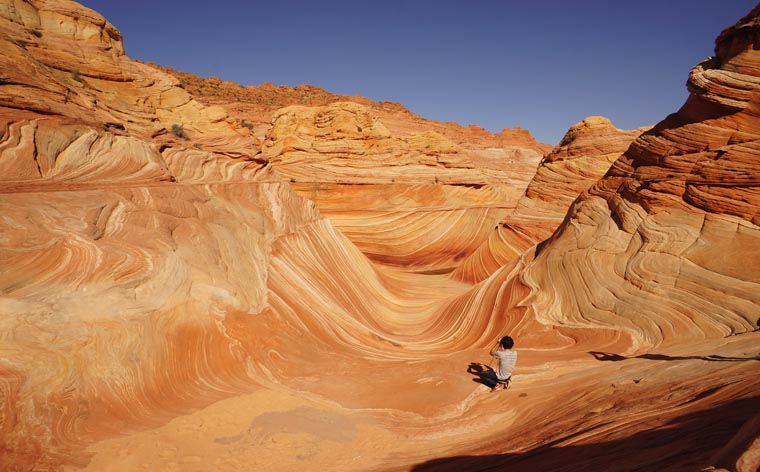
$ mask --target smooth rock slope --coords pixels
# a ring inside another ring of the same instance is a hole
[[[694,68],[689,79],[690,98],[680,110],[635,139],[597,119],[587,120],[577,136],[578,158],[560,145],[535,173],[542,152],[519,130],[498,135],[418,119],[395,106],[340,99],[261,109],[274,118],[271,127],[236,114],[251,109],[242,94],[237,105],[192,97],[171,74],[125,57],[119,32],[99,14],[65,0],[0,0],[0,461],[0,470],[130,471],[139,470],[698,470],[711,468],[750,472],[760,465],[757,412],[760,399],[758,176],[759,8],[717,38],[716,57]],[[516,337],[519,360],[512,389],[492,394],[467,371],[489,362],[488,349],[506,332]],[[524,252],[515,242],[510,256],[493,245],[490,236],[524,208],[559,224],[555,231],[526,224]]]

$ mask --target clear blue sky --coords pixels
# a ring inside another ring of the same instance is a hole
[[[556,145],[570,125],[590,115],[605,115],[618,127],[628,129],[655,123],[680,107],[687,95],[685,84],[690,68],[713,53],[715,36],[750,11],[756,2],[747,0],[666,0],[612,1],[410,0],[238,1],[226,0],[144,1],[84,0],[80,2],[102,14],[122,31],[128,56],[207,77],[214,76],[246,85],[268,82],[287,85],[312,84],[339,94],[362,95],[377,101],[395,101],[430,119],[480,125],[495,132],[505,127],[521,126],[530,130],[538,140]]]

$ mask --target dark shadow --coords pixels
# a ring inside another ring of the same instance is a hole
[[[476,377],[472,379],[475,383],[480,383],[489,387],[489,388],[493,388],[496,384],[496,375],[493,369],[489,366],[484,365],[480,363],[471,362],[468,367],[467,372],[476,376]]]
[[[600,361],[620,361],[628,359],[642,359],[668,361],[681,360],[696,360],[719,361],[727,361],[734,362],[752,360],[760,360],[760,356],[750,357],[729,357],[717,355],[697,356],[670,356],[662,354],[657,354],[649,353],[636,356],[630,358],[616,354],[597,351],[590,351],[589,354],[590,354]]]
[[[760,356],[752,357],[727,357],[718,355],[696,356],[670,356],[659,354],[644,354],[634,357],[652,360],[663,360],[667,361],[678,360],[688,360],[695,359],[711,361],[737,361],[756,360],[760,360]]]
[[[616,361],[614,362],[621,361],[627,359],[626,357],[616,354],[608,353],[597,351],[592,351],[588,352],[598,360],[603,361]]]
[[[713,455],[729,442],[746,420],[756,414],[760,400],[760,396],[725,403],[711,408],[692,412],[667,420],[660,425],[615,440],[590,444],[563,446],[557,445],[563,440],[569,439],[569,435],[521,454],[512,453],[471,456],[456,456],[434,459],[414,466],[409,470],[415,472],[434,471],[438,472],[485,471],[531,472],[540,471],[566,472],[585,471],[623,472],[664,470],[675,472],[700,470],[710,465],[721,465],[709,463]],[[491,447],[510,448],[509,440],[503,440],[498,447],[491,443]],[[602,423],[600,427],[610,427]]]

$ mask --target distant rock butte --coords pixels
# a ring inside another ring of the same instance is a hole
[[[427,121],[397,104],[334,95],[311,87],[243,87],[210,79],[181,78],[125,57],[120,33],[98,13],[64,0],[0,0],[0,470],[171,470],[539,470],[580,469],[697,470],[709,467],[755,472],[759,466],[757,404],[760,393],[759,306],[758,166],[760,66],[758,9],[717,38],[717,58],[694,68],[689,79],[691,95],[681,110],[643,134],[614,129],[605,119],[591,118],[571,129],[574,139],[550,153],[535,172],[546,149],[518,128],[493,135],[479,127]],[[515,336],[520,355],[512,390],[491,394],[467,374],[467,368],[488,361],[487,350],[506,332]]]
[[[337,102],[354,102],[369,108],[372,114],[378,117],[394,135],[400,135],[430,131],[436,132],[465,147],[476,146],[518,148],[530,149],[542,155],[551,150],[551,145],[537,142],[528,130],[518,127],[505,129],[498,133],[494,134],[476,125],[462,126],[456,123],[443,123],[425,118],[412,112],[399,103],[386,101],[377,102],[364,97],[339,95],[311,85],[300,85],[292,87],[281,85],[277,86],[268,82],[260,85],[245,86],[215,77],[205,78],[190,73],[173,70],[153,63],[148,64],[162,70],[179,79],[180,83],[191,95],[204,103],[222,106],[233,116],[248,124],[255,131],[257,136],[263,139],[277,110],[291,105],[322,106]]]

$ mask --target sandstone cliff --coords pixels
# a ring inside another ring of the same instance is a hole
[[[719,37],[716,58],[692,70],[689,99],[681,110],[636,139],[621,158],[576,201],[555,178],[581,191],[601,169],[584,175],[569,152],[545,164],[530,195],[526,191],[541,154],[512,142],[521,131],[475,140],[478,128],[424,127],[393,107],[342,99],[270,110],[275,121],[258,140],[241,115],[194,100],[171,75],[124,57],[119,33],[103,17],[72,2],[0,0],[0,180],[0,467],[4,470],[494,470],[697,470],[710,466],[745,472],[757,469],[758,339],[758,239],[756,142],[758,138],[758,10]],[[544,196],[559,204],[537,204],[552,217],[571,205],[556,232],[533,249],[501,262],[479,249],[523,197],[534,204]],[[488,361],[487,350],[505,332],[515,336],[520,356],[512,390],[491,394],[466,372]],[[456,278],[447,273],[474,251],[488,275]]]
[[[542,159],[537,171],[516,206],[491,233],[487,241],[462,263],[453,276],[462,279],[476,282],[486,278],[503,265],[515,262],[523,252],[549,237],[560,224],[573,201],[605,174],[613,163],[646,128],[627,131],[616,128],[605,117],[588,117],[570,128],[558,145]]]
[[[374,101],[361,97],[338,96],[313,86],[244,86],[214,78],[203,79],[192,74],[162,69],[178,76],[183,87],[204,103],[222,106],[264,141],[263,156],[281,176],[292,183],[300,195],[313,201],[322,212],[367,255],[377,262],[426,270],[449,271],[487,239],[489,232],[515,203],[534,173],[537,162],[550,147],[536,142],[529,132],[521,128],[507,129],[495,135],[477,126],[462,126],[428,120],[395,103]]]

